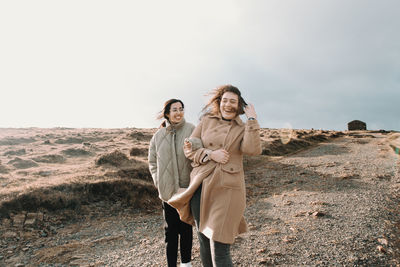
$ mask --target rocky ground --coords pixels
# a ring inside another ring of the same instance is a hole
[[[399,175],[400,159],[387,142],[388,133],[374,132],[347,133],[334,138],[337,133],[318,133],[309,138],[301,138],[306,133],[298,132],[285,143],[292,146],[284,156],[279,154],[285,147],[279,147],[288,137],[287,133],[281,135],[266,129],[262,133],[264,144],[264,155],[245,159],[248,204],[246,215],[250,231],[238,237],[232,248],[234,266],[400,266],[400,220],[399,211],[400,179]],[[165,266],[162,214],[156,199],[149,199],[157,205],[140,203],[140,207],[121,198],[82,202],[77,209],[61,209],[50,212],[44,209],[11,212],[4,216],[0,230],[0,266]],[[193,251],[193,266],[200,266],[199,245],[195,236]],[[5,166],[9,172],[2,175],[4,183],[9,182],[8,175],[14,174],[10,164]],[[14,167],[16,172],[21,171]]]

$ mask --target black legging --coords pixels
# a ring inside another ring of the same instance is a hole
[[[178,213],[175,208],[172,207],[165,202],[163,202],[163,211],[165,222],[165,231],[166,253],[167,257],[168,267],[177,267],[178,238],[180,235],[180,245],[181,263],[187,263],[191,261],[192,240],[193,240],[192,226],[181,221]]]

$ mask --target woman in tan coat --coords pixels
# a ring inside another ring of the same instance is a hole
[[[180,188],[188,188],[192,168],[189,161],[185,156],[183,150],[183,146],[185,138],[189,137],[194,129],[194,125],[185,121],[184,116],[184,105],[182,101],[177,99],[170,99],[165,104],[159,118],[166,118],[160,129],[155,133],[150,142],[148,159],[149,163],[149,167],[154,183],[158,190],[159,196],[162,201],[163,212],[165,221],[165,234],[166,250],[168,267],[177,267],[178,238],[180,237],[181,266],[191,267],[192,231],[192,225],[186,223],[180,220],[179,215],[175,209],[165,202]]]
[[[177,209],[182,220],[191,223],[195,222],[200,243],[200,252],[203,266],[233,266],[230,254],[230,247],[237,235],[246,231],[247,227],[243,216],[246,204],[245,187],[243,167],[243,154],[256,155],[261,153],[261,145],[257,117],[253,105],[247,105],[241,96],[240,90],[231,85],[225,85],[216,89],[210,101],[203,109],[205,113],[201,121],[192,133],[189,142],[185,142],[185,155],[193,161],[193,168],[189,187],[174,195],[168,202]],[[200,141],[204,147],[194,150],[192,144]],[[247,118],[246,124],[243,123],[239,116],[241,114],[246,114]]]

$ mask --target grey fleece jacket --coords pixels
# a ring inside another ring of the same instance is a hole
[[[195,127],[192,123],[187,123],[184,119],[177,125],[169,124],[167,127],[161,128],[155,133],[150,142],[149,152],[148,157],[149,167],[154,183],[158,190],[160,199],[167,202],[175,192],[176,193],[179,188],[184,188],[188,187],[190,180],[190,173],[192,169],[191,165],[191,161],[186,158],[183,151],[184,140],[190,136]]]

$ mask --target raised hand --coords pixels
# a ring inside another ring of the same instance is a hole
[[[244,114],[248,117],[246,118],[252,118],[257,119],[257,115],[255,111],[254,105],[250,103],[245,107],[244,112],[246,113]]]

